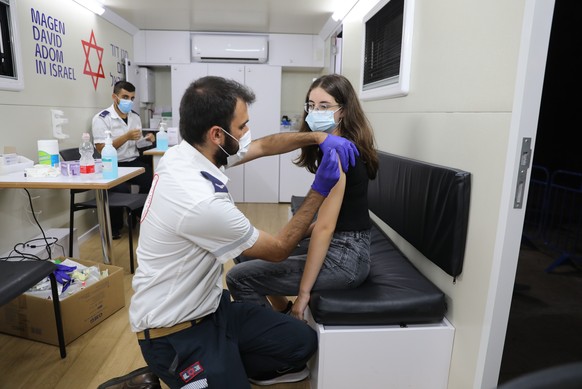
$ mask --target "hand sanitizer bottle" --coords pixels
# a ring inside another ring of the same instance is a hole
[[[117,152],[115,148],[112,144],[111,131],[106,131],[105,145],[101,151],[102,160],[103,168],[103,179],[113,179],[118,178],[118,159]]]
[[[161,122],[159,126],[159,130],[156,136],[156,148],[161,151],[166,151],[168,148],[168,134],[166,131],[166,123]]]

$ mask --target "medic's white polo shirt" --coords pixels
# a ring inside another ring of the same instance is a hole
[[[167,151],[160,161],[143,211],[137,250],[138,265],[132,284],[134,291],[129,310],[130,323],[133,331],[137,332],[149,328],[169,327],[182,322],[196,319],[212,313],[217,309],[223,288],[222,282],[223,264],[252,246],[258,238],[259,232],[234,204],[226,186],[228,179],[226,175],[193,147],[184,141]]]
[[[131,129],[142,128],[141,120],[138,114],[131,110],[128,116],[127,125],[123,119],[119,116],[115,110],[113,103],[111,106],[95,115],[92,120],[92,126],[93,140],[95,144],[100,143],[105,143],[106,136],[105,131],[112,131],[112,139],[122,136]],[[136,145],[137,141],[129,140],[117,149],[118,159],[119,162],[127,162],[132,161],[140,155]]]

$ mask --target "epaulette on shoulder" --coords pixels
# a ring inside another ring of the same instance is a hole
[[[220,180],[213,176],[209,173],[205,171],[201,171],[202,176],[204,177],[213,184],[215,190],[215,194],[217,192],[223,192],[228,193],[228,190],[225,184],[220,181]]]
[[[104,118],[110,114],[111,113],[107,110],[103,110],[99,115],[100,117]]]

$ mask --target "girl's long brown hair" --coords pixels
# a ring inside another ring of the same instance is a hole
[[[376,176],[378,165],[378,160],[373,132],[370,124],[362,109],[360,102],[354,89],[348,79],[341,75],[337,74],[325,75],[315,80],[311,85],[306,95],[305,102],[309,102],[309,95],[312,90],[319,87],[332,96],[341,107],[343,115],[338,126],[340,135],[345,138],[352,141],[357,147],[360,153],[360,157],[365,164],[367,169],[368,177],[373,180]],[[321,159],[321,154],[319,146],[315,145],[302,148],[301,153],[295,162],[295,164],[301,167],[306,167],[311,173],[315,173],[318,165]],[[311,131],[305,120],[307,113],[304,113],[302,126],[299,132],[307,132]]]

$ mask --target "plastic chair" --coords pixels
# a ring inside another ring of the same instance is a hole
[[[56,279],[53,272],[56,268],[55,264],[49,261],[42,261],[25,260],[21,261],[0,261],[0,306],[6,304],[22,294],[49,275],[51,286],[54,311],[61,358],[66,358],[66,352],[58,291]]]
[[[108,191],[109,208],[122,208],[127,214],[129,242],[130,264],[130,270],[133,275],[135,268],[134,260],[133,237],[133,216],[135,211],[142,209],[147,198],[147,194],[136,194]],[[74,213],[77,211],[97,208],[95,199],[77,202],[75,196],[88,190],[70,189],[70,211],[69,236],[73,237],[74,221]],[[77,160],[81,157],[77,148],[60,150],[60,154],[63,160],[68,161],[73,160]],[[73,250],[73,241],[71,237],[69,241],[69,256],[72,256]],[[94,157],[100,158],[99,154],[94,154]]]

